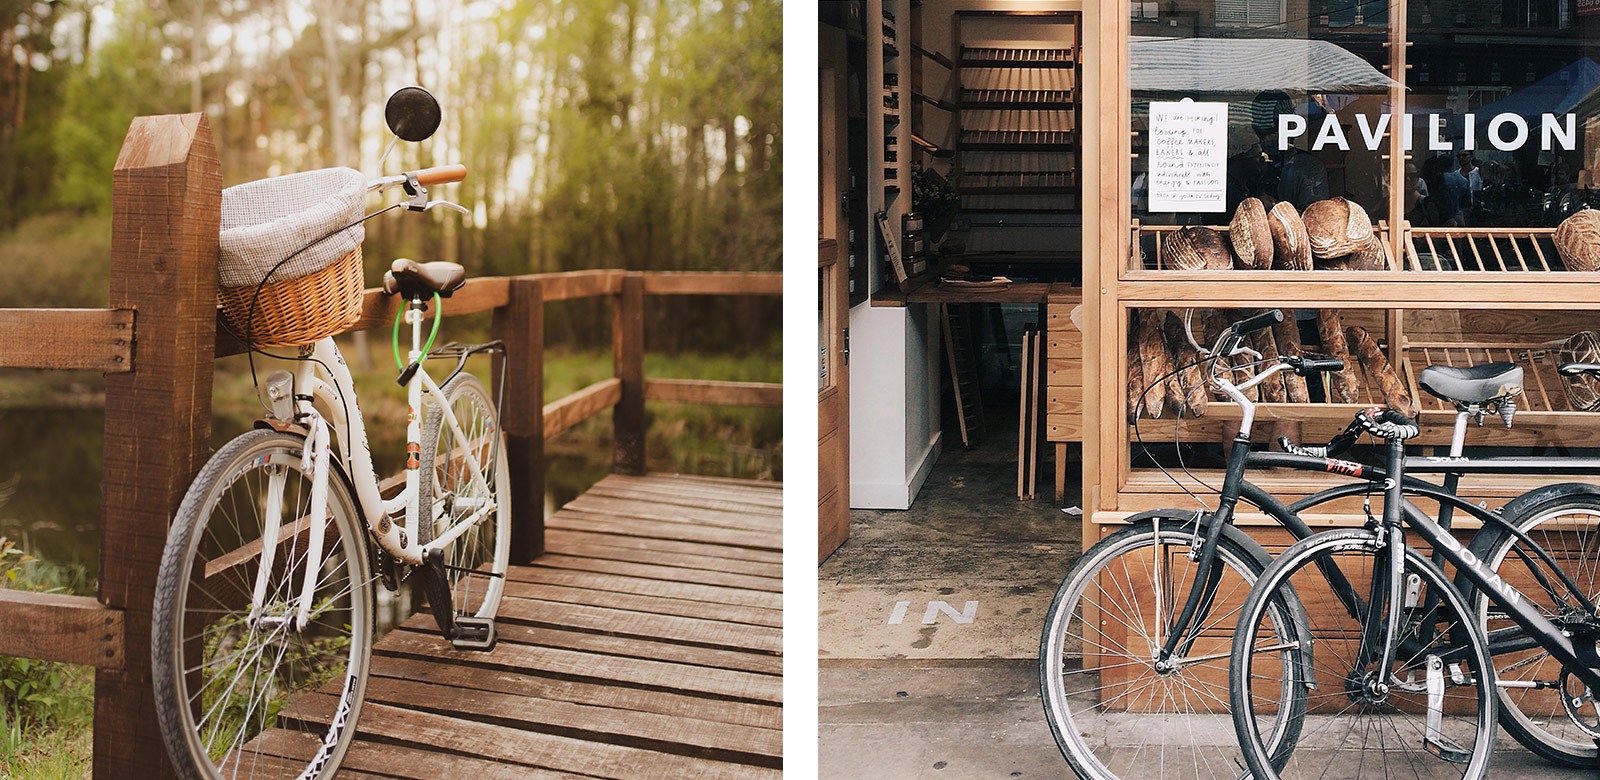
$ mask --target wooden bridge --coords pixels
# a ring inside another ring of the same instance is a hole
[[[512,478],[512,568],[499,622],[500,644],[492,653],[460,653],[440,638],[428,615],[415,616],[378,642],[358,739],[340,776],[397,778],[692,777],[774,777],[781,768],[781,486],[777,483],[644,473],[645,400],[780,407],[780,385],[644,377],[643,301],[646,295],[781,295],[781,274],[592,272],[474,279],[452,297],[452,314],[493,311],[494,335],[507,343],[502,414]],[[99,597],[89,598],[0,590],[0,654],[96,666],[95,778],[173,777],[154,714],[149,643],[151,601],[166,531],[189,483],[210,455],[210,401],[214,358],[243,351],[216,329],[216,267],[221,171],[204,114],[136,118],[115,167],[110,308],[86,310],[0,310],[0,367],[95,370],[107,373]],[[611,300],[614,376],[543,405],[544,303],[586,297]],[[544,440],[608,408],[613,420],[613,474],[547,519],[543,517]],[[386,326],[396,314],[398,301],[368,290],[358,330]],[[328,706],[316,695],[296,699],[290,708]]]

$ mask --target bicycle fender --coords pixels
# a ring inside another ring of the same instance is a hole
[[[1232,524],[1224,524],[1222,534],[1245,549],[1252,557],[1263,568],[1271,563],[1272,558],[1258,542]],[[1187,524],[1194,522],[1196,511],[1174,508],[1164,508],[1144,511],[1126,518],[1124,522],[1131,525],[1156,519],[1171,520],[1177,523]],[[1201,530],[1209,529],[1215,517],[1208,512],[1201,512],[1199,523]]]

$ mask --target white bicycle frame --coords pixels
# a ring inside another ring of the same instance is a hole
[[[331,444],[329,430],[349,432],[338,438],[341,460],[346,466],[369,533],[386,552],[405,564],[421,565],[432,551],[444,548],[498,509],[491,499],[473,507],[467,498],[457,498],[454,504],[474,510],[424,545],[416,543],[415,532],[422,522],[432,523],[443,504],[430,501],[428,516],[423,519],[419,504],[420,433],[424,392],[442,410],[444,421],[460,442],[468,440],[440,387],[419,364],[408,382],[407,460],[404,489],[392,499],[382,499],[361,412],[348,366],[330,336],[305,349],[294,380],[295,407],[309,430],[302,462],[312,477],[312,497],[307,518],[326,518]],[[298,532],[298,521],[283,529],[282,490],[286,474],[273,474],[266,505],[262,540],[282,540]],[[251,623],[282,621],[261,614],[278,544],[263,544],[251,602]],[[320,566],[307,566],[296,606],[297,629],[309,622]],[[409,361],[418,362],[422,355],[422,311],[407,302],[404,316],[413,333]],[[480,496],[492,496],[473,447],[466,447],[461,454],[470,470],[473,490]],[[326,522],[309,522],[307,560],[320,561]],[[403,510],[405,524],[391,522]]]

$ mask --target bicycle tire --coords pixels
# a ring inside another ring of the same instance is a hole
[[[1162,573],[1168,615],[1175,616],[1193,585],[1195,565],[1186,555],[1205,535],[1192,510],[1160,510],[1135,517],[1132,524],[1107,536],[1087,550],[1064,579],[1047,614],[1040,655],[1040,689],[1048,724],[1064,757],[1079,777],[1095,780],[1235,776],[1238,756],[1226,710],[1224,684],[1226,669],[1220,657],[1166,673],[1156,671],[1147,648],[1161,644],[1145,630],[1157,622],[1139,606],[1139,595],[1155,593],[1154,550],[1173,564]],[[1216,565],[1224,567],[1213,605],[1236,604],[1271,560],[1259,545],[1230,525],[1218,542]],[[1235,610],[1214,608],[1201,616],[1199,647],[1209,645],[1226,654]],[[1096,595],[1101,618],[1097,629],[1084,627],[1085,597]],[[1148,721],[1149,712],[1165,713],[1162,724]],[[1283,631],[1292,632],[1290,612],[1284,611]],[[1292,718],[1283,719],[1285,730],[1295,725]],[[1203,745],[1207,734],[1221,739]],[[1152,751],[1148,739],[1162,740]]]
[[[188,489],[167,539],[158,576],[152,620],[152,667],[157,713],[164,741],[179,773],[190,780],[220,780],[246,770],[320,779],[332,778],[354,738],[367,683],[375,613],[367,550],[359,508],[336,461],[330,461],[326,498],[331,521],[326,524],[313,611],[303,629],[295,614],[309,551],[311,480],[302,469],[303,436],[270,430],[255,430],[233,439],[212,456]],[[253,618],[250,604],[263,553],[261,519],[273,491],[282,494],[282,531],[273,550],[261,613]],[[299,697],[318,688],[335,692],[332,697]]]
[[[1594,486],[1572,483],[1540,489],[1508,504],[1503,515],[1508,525],[1517,529],[1552,554],[1592,602],[1600,596],[1600,494]],[[1518,742],[1547,761],[1588,769],[1600,765],[1600,753],[1593,739],[1575,725],[1567,715],[1556,690],[1498,687],[1500,724]],[[1522,543],[1518,536],[1499,526],[1487,526],[1476,535],[1469,549],[1482,562],[1519,589],[1525,600],[1537,603],[1545,617],[1554,617],[1558,611],[1554,597],[1536,582],[1527,559],[1511,554]],[[1496,655],[1497,681],[1511,680],[1559,682],[1561,667],[1541,648]],[[1472,588],[1469,599],[1481,632],[1515,625],[1495,611],[1493,604],[1481,589]],[[1558,524],[1565,533],[1557,537],[1553,532]],[[1560,581],[1547,577],[1558,589]],[[1458,575],[1458,585],[1466,577]]]
[[[474,527],[452,542],[444,558],[446,587],[451,594],[454,615],[494,618],[503,595],[509,556],[511,494],[504,433],[501,429],[491,395],[477,378],[464,372],[447,382],[442,390],[469,442],[492,443],[492,450],[480,443],[474,451],[492,495],[487,497],[496,505],[493,516],[477,522]],[[473,502],[460,500],[464,498],[482,500],[486,497],[465,494],[473,492],[465,459],[441,458],[440,443],[445,443],[447,453],[458,450],[453,433],[446,424],[442,408],[435,404],[429,406],[421,437],[421,462],[432,466],[419,468],[419,504],[428,516],[419,520],[417,531],[418,543],[427,544],[455,523],[469,516]],[[463,570],[477,570],[487,564],[493,576],[469,575]],[[483,589],[474,593],[473,581],[482,578]],[[444,506],[434,506],[441,499]]]
[[[1353,617],[1328,586],[1323,567],[1332,563],[1347,573],[1387,570],[1376,566],[1386,554],[1373,530],[1337,529],[1309,536],[1282,553],[1262,574],[1241,612],[1230,659],[1230,699],[1236,735],[1253,778],[1264,780],[1354,776],[1483,778],[1493,750],[1495,700],[1484,683],[1492,680],[1492,667],[1483,635],[1476,630],[1465,600],[1435,565],[1415,549],[1406,549],[1403,572],[1417,576],[1416,607],[1404,606],[1405,632],[1411,642],[1395,654],[1397,666],[1383,671],[1365,669],[1354,658],[1367,623]],[[1271,754],[1262,741],[1251,702],[1262,700],[1252,692],[1257,680],[1266,680],[1267,691],[1276,690],[1270,672],[1280,666],[1289,667],[1298,686],[1314,682],[1292,752]],[[1306,611],[1314,651],[1302,654],[1299,647],[1276,647],[1286,664],[1256,662],[1271,655],[1259,652],[1257,628],[1267,607],[1291,589]],[[1429,747],[1427,666],[1431,656],[1439,658],[1440,706],[1438,755]],[[1354,577],[1353,588],[1364,599],[1370,595],[1372,577]],[[1423,614],[1427,592],[1438,592],[1439,613]],[[1437,757],[1454,753],[1460,762]],[[1423,682],[1417,683],[1416,669],[1422,668]],[[1465,718],[1455,713],[1471,707]]]

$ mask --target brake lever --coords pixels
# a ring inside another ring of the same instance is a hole
[[[470,216],[471,212],[461,205],[445,200],[430,200],[420,210],[425,212],[430,210],[437,206],[441,206],[458,211],[463,214]]]

